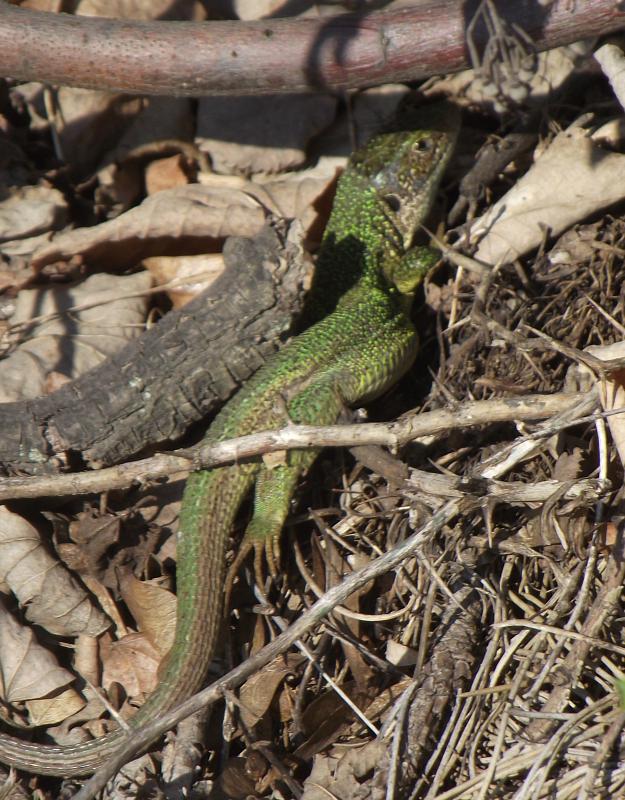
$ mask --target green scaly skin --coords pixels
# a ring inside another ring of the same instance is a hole
[[[428,214],[441,177],[453,148],[459,124],[457,111],[445,103],[418,112],[419,130],[404,129],[378,135],[353,155],[338,184],[335,201],[319,255],[316,275],[303,321],[310,326],[267,362],[216,418],[207,435],[208,441],[218,441],[284,425],[287,421],[323,425],[335,423],[344,407],[365,402],[383,393],[410,367],[417,350],[417,335],[407,315],[412,292],[433,262],[431,250],[411,247],[413,235]],[[255,485],[254,512],[239,554],[255,549],[258,569],[263,554],[272,572],[276,570],[277,543],[298,479],[317,457],[317,450],[290,450],[284,463],[271,469],[260,461],[197,472],[188,477],[181,510],[177,563],[178,606],[175,642],[161,670],[160,684],[129,723],[134,729],[201,689],[218,642],[223,613],[226,546],[239,508],[249,490]],[[91,773],[124,742],[125,734],[119,730],[90,742],[69,746],[42,746],[0,734],[0,761],[33,773],[69,776]]]

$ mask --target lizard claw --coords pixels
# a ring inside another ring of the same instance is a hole
[[[271,536],[265,536],[261,538],[251,535],[249,529],[246,533],[234,560],[228,570],[225,582],[225,599],[224,610],[226,614],[230,605],[230,599],[235,578],[242,564],[250,553],[254,551],[254,579],[259,593],[264,601],[269,604],[265,589],[266,582],[268,576],[274,580],[278,578],[280,563],[280,542],[279,535]]]
[[[257,583],[262,586],[264,582],[264,578],[262,568],[262,556],[264,555],[269,575],[273,580],[277,579],[280,569],[281,552],[280,545],[280,536],[276,535],[268,538],[261,542],[257,542],[254,546],[255,552],[254,569],[255,567],[255,578]]]

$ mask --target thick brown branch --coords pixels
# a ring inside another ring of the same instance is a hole
[[[32,11],[0,3],[0,75],[12,78],[134,93],[171,95],[248,94],[355,88],[391,81],[416,80],[436,73],[456,71],[469,65],[464,33],[477,4],[448,0],[426,0],[411,7],[369,14],[345,14],[333,17],[265,20],[254,22],[215,21],[210,23],[125,21]],[[588,0],[573,5],[569,0],[557,0],[549,4],[512,2],[498,7],[500,18],[523,29],[539,50],[614,31],[623,26],[624,14],[612,0]],[[479,48],[480,30],[472,36]]]

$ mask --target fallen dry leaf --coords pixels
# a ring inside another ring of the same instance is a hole
[[[58,13],[62,8],[64,0],[18,0],[18,3],[24,8],[35,10]]]
[[[137,623],[138,628],[146,637],[161,657],[165,655],[170,649],[174,641],[176,622],[176,598],[174,594],[166,589],[151,582],[138,580],[132,573],[127,573],[120,579],[120,592]]]
[[[99,569],[108,549],[120,541],[121,523],[120,516],[110,513],[95,513],[91,508],[83,512],[79,512],[69,526],[69,534],[74,544],[67,542],[58,545],[59,549],[62,545],[68,552],[75,553],[69,566],[83,575],[99,576]]]
[[[141,264],[151,272],[157,285],[175,284],[167,287],[167,294],[175,308],[179,308],[202,291],[209,287],[223,271],[224,265],[222,254],[206,254],[187,256],[158,256],[146,259]]]
[[[80,175],[93,168],[115,162],[122,162],[124,155],[141,144],[161,139],[183,139],[191,141],[193,137],[193,116],[191,102],[186,98],[138,98],[123,94],[65,87],[61,87],[52,94],[51,89],[43,90],[40,85],[33,84],[17,89],[24,97],[34,120],[39,120],[39,128],[54,126],[62,156]],[[158,0],[148,3],[137,0],[82,0],[75,7],[76,15],[114,17],[121,19],[150,20],[155,19],[204,20],[206,15],[197,0]],[[48,92],[47,107],[43,102],[44,91]],[[52,120],[47,118],[52,108]]]
[[[387,755],[388,744],[380,738],[361,746],[356,746],[346,750],[344,746],[332,748],[315,756],[311,773],[305,781],[301,800],[326,800],[330,797],[335,798],[354,798],[354,787],[367,786],[366,776],[373,773]]]
[[[109,627],[109,621],[101,611],[93,605],[90,597],[61,562],[54,558],[43,543],[39,531],[21,516],[10,511],[4,506],[0,506],[0,582],[4,582],[16,596],[22,606],[26,608],[26,617],[55,635],[74,636],[81,633],[97,636]]]
[[[585,455],[581,448],[577,447],[570,452],[565,451],[558,454],[556,462],[553,469],[553,478],[561,482],[572,481],[580,477],[583,473],[581,468]]]
[[[608,521],[608,522],[600,524],[598,528],[600,540],[604,547],[609,548],[614,548],[618,541],[619,535],[619,527],[614,521]]]
[[[310,140],[330,125],[336,113],[337,99],[323,94],[285,94],[269,96],[219,97],[212,96],[199,98],[196,141],[201,151],[207,153],[216,172],[237,174],[274,173],[301,166],[306,159],[306,147]]]
[[[67,222],[67,203],[63,195],[59,190],[46,186],[26,186],[18,188],[12,188],[10,194],[6,195],[0,202],[0,241],[4,242],[33,237],[48,231],[61,229]]]
[[[57,89],[54,96],[58,111],[53,121],[57,133],[59,145],[64,161],[71,166],[77,174],[82,175],[96,167],[111,148],[117,144],[124,130],[128,128],[143,107],[146,101],[142,99],[121,94],[62,86]]]
[[[28,700],[26,705],[31,723],[35,726],[48,725],[54,725],[75,714],[86,705],[85,701],[73,688],[69,688],[51,697]]]
[[[111,644],[103,660],[103,670],[102,683],[107,690],[115,681],[121,685],[129,696],[134,697],[153,691],[158,681],[157,673],[160,660],[160,655],[144,634],[134,633],[126,636],[120,640]]]
[[[75,12],[77,15],[90,16],[98,16],[139,20],[166,19],[194,19],[197,4],[195,0],[151,0],[147,2],[143,0],[80,0],[77,4]]]
[[[228,4],[231,8],[232,14],[241,20],[248,20],[248,21],[260,19],[274,13],[284,5],[284,0],[255,0],[251,3],[250,0],[231,0]]]
[[[55,658],[48,650],[37,643],[31,628],[20,625],[0,602],[0,672],[2,696],[5,701],[11,703],[42,697],[65,686],[74,680],[73,674],[58,664]]]
[[[162,191],[180,186],[184,186],[190,183],[191,175],[188,163],[185,157],[180,153],[173,156],[152,161],[145,170],[145,179],[146,191],[148,195],[155,194]]]
[[[94,686],[98,686],[100,681],[100,646],[101,638],[113,636],[108,630],[102,637],[93,637],[86,635],[79,635],[75,641],[73,666],[77,673],[88,682]]]
[[[105,274],[94,274],[76,286],[54,285],[20,291],[15,302],[15,311],[11,318],[12,332],[22,328],[22,342],[9,356],[0,362],[0,403],[36,397],[44,393],[50,371],[59,372],[72,379],[92,368],[120,349],[127,341],[141,334],[146,315],[151,277],[146,271],[127,276],[113,276]],[[41,321],[29,324],[33,319],[42,317]]]
[[[547,229],[552,236],[557,236],[570,226],[622,199],[625,194],[625,155],[610,152],[596,145],[584,130],[575,128],[560,133],[527,173],[512,188],[480,218],[475,221],[471,229],[471,239],[476,242],[482,237],[474,258],[493,265],[513,260],[539,246]]]
[[[106,153],[104,165],[118,164],[122,166],[127,159],[136,160],[141,157],[155,157],[167,149],[170,155],[173,149],[185,151],[196,151],[193,141],[195,122],[191,98],[153,97],[146,99],[145,105],[133,120],[113,149]],[[98,177],[102,177],[102,167],[98,173]]]
[[[21,288],[33,279],[35,273],[30,263],[30,259],[33,253],[39,248],[50,242],[52,235],[51,230],[44,233],[23,239],[15,239],[5,242],[0,242],[0,250],[2,267],[0,269],[0,290],[12,287]]]
[[[249,728],[253,727],[265,714],[272,702],[276,693],[283,682],[293,670],[285,663],[284,658],[280,656],[254,675],[244,683],[239,694],[241,705],[239,712],[243,723]]]
[[[418,655],[417,651],[393,639],[389,639],[386,644],[386,651],[385,656],[387,661],[397,667],[401,667],[414,666],[418,660]]]
[[[235,757],[227,760],[220,775],[218,777],[215,788],[215,797],[226,797],[230,800],[246,800],[250,798],[258,797],[256,783],[248,773],[248,766],[247,759],[242,757]]]
[[[154,255],[201,252],[215,248],[215,243],[231,235],[252,236],[260,230],[265,221],[265,212],[260,203],[251,196],[254,187],[250,184],[247,192],[232,188],[192,184],[158,193],[147,198],[138,206],[113,219],[95,226],[76,229],[59,235],[35,253],[32,262],[34,269],[40,269],[50,263],[80,255],[93,266],[100,265],[112,269],[135,264],[142,259]]]
[[[344,735],[355,718],[354,713],[338,694],[330,687],[319,694],[307,705],[301,717],[302,734],[305,738],[298,747],[297,754],[303,758],[309,758],[314,754],[326,749],[342,735]],[[358,708],[363,709],[370,699],[367,694],[358,690],[354,681],[350,680],[342,683],[341,688],[345,694]]]
[[[594,45],[592,40],[586,40],[532,55],[534,62],[534,69],[528,71],[523,84],[526,95],[525,101],[538,104],[560,89],[580,63],[584,62],[592,51]],[[497,97],[493,92],[493,84],[486,82],[478,76],[478,70],[469,69],[434,80],[428,88],[428,94],[435,95],[444,94],[454,96],[459,103],[484,109],[495,107]]]
[[[347,159],[343,157],[324,157],[312,168],[264,180],[260,175],[256,180],[258,196],[267,206],[284,218],[299,220],[307,233],[315,229],[321,217],[325,224],[332,197],[325,196]],[[322,231],[320,227],[318,239]]]

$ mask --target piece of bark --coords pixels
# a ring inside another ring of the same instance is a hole
[[[129,458],[151,446],[176,440],[194,423],[221,405],[276,349],[300,309],[306,266],[297,234],[287,236],[284,224],[267,226],[255,239],[230,238],[224,247],[225,271],[209,289],[178,311],[171,311],[154,327],[102,364],[52,394],[31,401],[0,405],[0,469],[4,472],[47,473],[70,468],[81,462],[93,468],[112,464]]]
[[[455,225],[459,223],[467,208],[474,210],[484,195],[486,188],[492,185],[508,164],[523,154],[534,145],[538,137],[536,133],[529,130],[513,131],[502,139],[489,141],[481,149],[476,158],[476,162],[460,182],[458,199],[449,216],[450,224]]]

